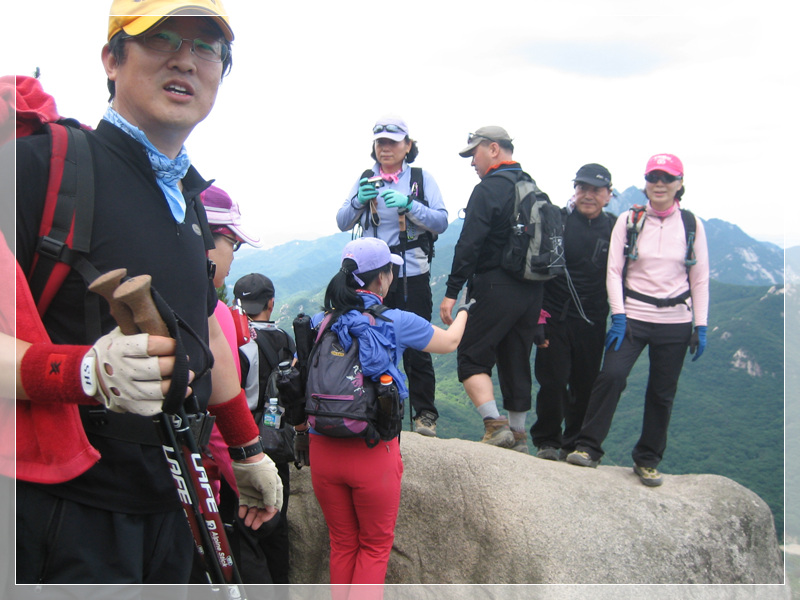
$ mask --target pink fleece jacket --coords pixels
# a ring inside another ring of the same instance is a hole
[[[613,229],[609,251],[607,277],[607,290],[612,314],[625,313],[628,318],[653,323],[681,323],[694,321],[695,326],[708,325],[709,287],[709,267],[707,243],[703,224],[698,217],[694,249],[697,261],[689,270],[688,278],[685,264],[686,242],[684,227],[679,210],[664,218],[656,217],[648,203],[638,242],[638,259],[629,261],[625,285],[630,289],[646,295],[658,298],[673,298],[691,288],[691,297],[686,304],[662,308],[630,298],[623,299],[622,273],[625,261],[626,230],[628,211],[620,215]]]

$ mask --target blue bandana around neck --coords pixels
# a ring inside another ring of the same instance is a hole
[[[119,113],[109,106],[103,118],[123,131],[142,144],[145,148],[156,178],[158,186],[164,193],[169,207],[176,222],[181,223],[185,220],[186,203],[183,195],[177,183],[185,176],[191,163],[184,146],[175,159],[171,159],[158,150],[148,139],[144,132],[127,121]]]

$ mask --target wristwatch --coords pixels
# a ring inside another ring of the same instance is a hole
[[[229,455],[232,460],[244,460],[263,452],[263,447],[260,435],[257,442],[248,446],[240,447],[229,447],[228,449]]]

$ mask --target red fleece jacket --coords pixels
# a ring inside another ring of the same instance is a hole
[[[71,480],[87,470],[100,458],[99,452],[91,446],[85,434],[80,418],[77,404],[39,403],[23,400],[16,400],[16,478],[26,481],[51,484]],[[3,241],[0,251],[0,261],[3,273],[9,273],[8,261],[12,261],[16,271],[16,337],[31,343],[50,342],[49,337],[39,316],[25,277]],[[3,473],[10,476],[14,473]]]

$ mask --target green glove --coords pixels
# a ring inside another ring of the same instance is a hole
[[[358,201],[363,205],[374,199],[378,196],[378,192],[374,183],[369,183],[368,178],[362,178],[359,183],[359,186],[357,196]]]
[[[410,208],[412,201],[409,197],[400,193],[395,190],[389,189],[382,194],[386,207],[391,208],[403,209]]]

